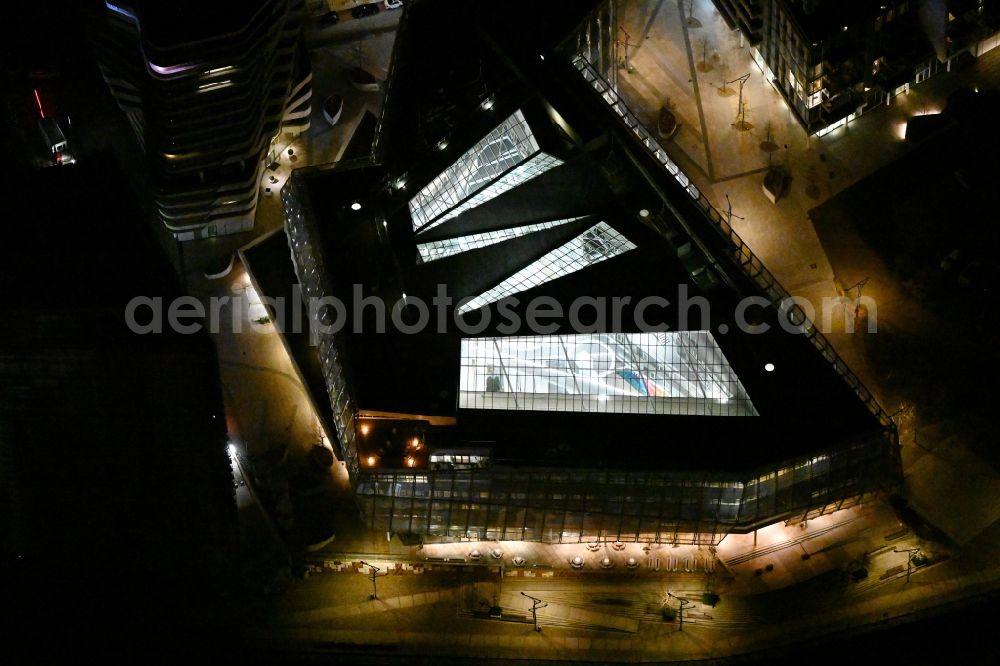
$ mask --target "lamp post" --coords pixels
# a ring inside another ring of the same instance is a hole
[[[732,218],[735,217],[740,220],[744,220],[745,218],[741,216],[733,214],[732,209],[732,205],[729,199],[728,193],[725,196],[727,203],[727,220],[731,229],[732,223]]]
[[[373,586],[373,592],[369,599],[376,600],[377,598],[376,579],[380,570],[380,568],[363,561],[360,561],[360,564],[370,567],[371,571],[369,575],[371,579]]]
[[[630,34],[625,30],[623,26],[619,25],[617,29],[625,35],[624,41],[617,39],[617,43],[623,45],[624,53],[623,66],[627,72],[631,73],[633,69],[630,64],[629,59]]]
[[[914,559],[919,553],[921,549],[918,546],[917,548],[905,549],[898,549],[894,548],[892,552],[900,553],[904,552],[909,554],[907,562],[906,583],[910,583],[910,577],[912,569],[912,564]]]
[[[537,621],[537,609],[546,607],[548,604],[537,598],[527,594],[523,590],[520,594],[532,600],[532,607],[531,609],[534,629],[537,633],[541,631]]]
[[[732,125],[740,131],[744,131],[748,129],[745,122],[745,105],[743,95],[744,86],[752,74],[748,73],[736,79],[723,83],[724,87],[732,83],[739,83],[739,92],[738,111],[736,120]]]
[[[862,290],[870,280],[870,276],[861,280],[855,284],[844,289],[845,295],[851,291],[857,289],[857,294],[855,298],[855,316],[857,317],[860,309],[861,303]]]
[[[675,599],[679,602],[678,613],[679,627],[679,631],[683,631],[683,611],[687,605],[689,605],[693,602],[691,602],[685,598],[679,597],[669,592],[667,592],[668,597]]]

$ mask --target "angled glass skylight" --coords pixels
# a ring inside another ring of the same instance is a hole
[[[740,381],[709,331],[676,331],[652,333],[608,333],[510,337],[464,338],[461,344],[460,408],[475,409],[732,416],[756,416],[757,412]]]
[[[417,193],[408,203],[414,230],[422,231],[434,227],[468,209],[479,205],[561,163],[558,159],[540,151],[539,145],[521,111],[517,111],[466,152],[454,163]]]
[[[456,310],[461,314],[474,310],[506,297],[570,274],[626,252],[636,247],[633,243],[604,222],[599,222],[580,235],[523,268],[499,284],[467,302]]]
[[[566,219],[557,220],[492,231],[449,239],[418,244],[417,248],[422,260],[427,262],[461,253],[467,251],[489,246],[508,240],[569,223],[581,219],[581,217],[575,217]]]

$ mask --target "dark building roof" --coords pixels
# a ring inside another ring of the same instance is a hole
[[[408,335],[397,332],[373,333],[370,321],[356,334],[350,306],[338,346],[355,402],[363,410],[457,417],[457,425],[431,428],[425,433],[430,446],[490,446],[497,461],[551,465],[717,469],[785,459],[880,430],[880,424],[805,337],[781,330],[773,307],[750,315],[772,327],[762,335],[741,334],[733,318],[739,298],[760,293],[737,268],[686,192],[640,148],[562,55],[552,52],[550,35],[508,33],[509,20],[486,11],[467,17],[473,29],[454,34],[445,18],[459,5],[423,3],[410,8],[397,42],[387,96],[381,164],[358,169],[318,168],[294,171],[293,187],[315,224],[331,291],[349,302],[354,285],[393,304],[403,292],[431,304],[437,284],[445,283],[452,297],[474,296],[602,220],[629,240],[637,249],[518,294],[522,323],[525,303],[534,296],[548,296],[563,305],[564,314],[574,296],[631,297],[633,305],[644,296],[664,296],[673,303],[660,314],[672,330],[688,328],[678,319],[678,287],[712,302],[710,328],[760,416],[724,417],[457,409],[461,334],[452,324],[446,331]],[[407,202],[422,187],[516,109],[523,111],[543,151],[562,160],[563,164],[416,237]],[[425,264],[417,259],[415,243],[577,215],[586,219]],[[527,328],[500,331],[495,304],[493,323],[476,336],[531,335]],[[630,307],[625,307],[621,332],[636,332]],[[645,207],[660,230],[641,221],[636,213]],[[566,317],[554,319],[560,332],[571,332]],[[451,52],[466,54],[457,74]],[[403,174],[407,184],[401,192],[390,185]],[[495,103],[487,112],[480,105],[487,96]],[[449,140],[446,150],[434,149],[441,138]],[[706,274],[691,274],[714,263]],[[694,253],[682,257],[687,242]],[[389,235],[380,231],[384,219]]]
[[[223,39],[226,35],[237,32],[247,26],[269,0],[213,0],[209,3],[202,0],[173,0],[166,2],[155,0],[133,0],[145,41],[160,48],[169,48],[187,44],[193,45],[207,39]]]

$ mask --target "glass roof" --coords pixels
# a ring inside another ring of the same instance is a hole
[[[709,331],[674,331],[650,333],[602,333],[571,335],[465,338],[461,342],[460,408],[482,409],[734,416],[756,416],[757,412],[738,377]]]
[[[457,309],[460,314],[472,311],[516,293],[521,292],[588,267],[633,249],[635,245],[613,228],[603,222],[599,222],[580,235],[523,268],[499,284],[467,302]]]

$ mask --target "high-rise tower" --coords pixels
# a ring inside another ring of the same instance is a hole
[[[280,132],[297,133],[309,128],[311,73],[302,39],[303,0],[224,0],[208,4],[186,0],[164,3],[135,0],[106,0],[107,31],[99,46],[102,74],[133,128],[147,158],[154,198],[161,221],[180,241],[241,232],[253,227],[260,177],[271,142]]]

